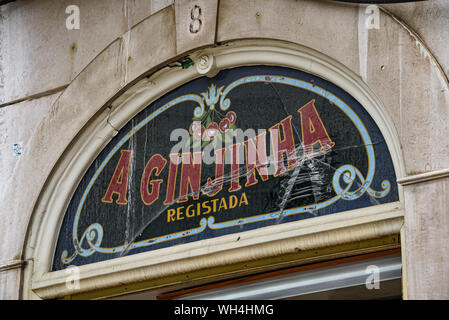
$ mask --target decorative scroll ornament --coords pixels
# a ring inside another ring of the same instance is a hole
[[[216,67],[215,63],[215,59],[213,55],[203,55],[198,58],[196,65],[197,67],[197,72],[202,75],[204,75],[208,77],[213,77],[217,74],[219,70]]]
[[[215,105],[219,100],[221,94],[224,87],[225,86],[220,87],[217,91],[217,88],[213,83],[210,88],[209,86],[209,92],[207,93],[201,93],[201,94],[204,98],[207,105],[212,110],[214,110],[215,106]]]

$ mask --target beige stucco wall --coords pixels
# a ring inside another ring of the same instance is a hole
[[[197,0],[205,9],[203,32],[194,37],[186,30],[189,22],[184,10],[193,1],[145,0],[79,0],[81,30],[67,30],[65,9],[72,1],[40,0],[19,0],[0,8],[0,210],[0,267],[0,298],[16,299],[20,297],[19,269],[7,266],[23,259],[23,249],[30,220],[38,197],[56,163],[72,140],[88,121],[121,91],[154,68],[197,48],[248,38],[265,38],[289,41],[319,51],[359,75],[384,104],[387,116],[393,121],[402,148],[406,177],[449,169],[449,95],[447,79],[449,64],[449,4],[445,0],[386,6],[380,17],[380,28],[367,31],[363,26],[364,8],[328,1],[302,0],[265,0],[249,1],[227,0]],[[406,256],[408,298],[449,298],[449,283],[444,277],[449,261],[447,244],[449,235],[447,183],[443,179],[416,184],[413,180],[404,187],[405,199],[405,237],[404,250]],[[21,145],[21,156],[14,152],[13,144]]]

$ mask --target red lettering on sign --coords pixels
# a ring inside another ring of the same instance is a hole
[[[273,177],[276,177],[287,171],[292,169],[296,167],[298,163],[297,158],[295,144],[291,122],[292,116],[290,115],[274,126],[270,128],[272,146],[276,171]],[[284,161],[284,153],[286,154],[288,165],[287,169],[285,168]],[[283,137],[281,139],[280,129],[282,125]]]
[[[239,183],[240,173],[239,152],[239,151],[241,144],[240,142],[229,147],[231,152],[231,185],[228,191],[233,192],[237,191],[241,189],[241,185]]]
[[[301,122],[302,134],[303,142],[304,154],[308,154],[313,153],[313,147],[316,143],[320,143],[321,148],[321,152],[327,151],[335,145],[330,138],[318,113],[315,106],[315,98],[298,110],[300,114]]]
[[[246,153],[247,183],[246,181],[245,187],[249,187],[258,183],[256,176],[256,170],[264,182],[268,180],[268,170],[267,165],[268,163],[266,151],[266,132],[265,132],[252,139],[247,140],[244,142]]]
[[[202,152],[195,152],[192,159],[192,153],[183,153],[182,156],[181,179],[180,186],[180,196],[178,202],[184,202],[188,200],[188,196],[189,184],[193,194],[193,199],[197,200],[199,197],[201,183]]]
[[[176,182],[178,166],[180,158],[178,154],[170,154],[169,159],[170,157],[170,165],[169,172],[167,189],[166,194],[166,198],[164,202],[164,205],[169,205],[173,203],[174,202]]]
[[[107,190],[104,196],[101,201],[105,203],[112,203],[113,199],[112,198],[113,194],[118,194],[118,199],[116,200],[116,204],[123,205],[128,205],[127,197],[128,174],[132,150],[121,150],[121,155],[113,175],[110,182]]]
[[[208,176],[207,181],[206,187],[204,193],[210,197],[214,196],[220,192],[223,187],[224,177],[224,168],[225,156],[226,148],[222,148],[215,151],[215,179],[213,180]]]
[[[163,179],[155,179],[150,182],[150,178],[153,171],[156,171],[154,175],[159,176],[166,164],[167,160],[160,155],[161,154],[156,154],[151,157],[146,166],[142,175],[140,193],[141,191],[141,198],[145,205],[150,205],[156,201],[159,197],[160,185],[163,181]],[[151,185],[151,192],[149,192],[149,185]]]

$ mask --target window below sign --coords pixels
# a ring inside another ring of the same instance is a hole
[[[401,255],[398,249],[345,258],[255,275],[206,285],[159,295],[157,299],[190,300],[302,300],[340,299],[355,300],[388,299],[401,299],[402,289],[401,283],[402,275]],[[143,292],[119,297],[115,299],[154,299],[153,292]]]

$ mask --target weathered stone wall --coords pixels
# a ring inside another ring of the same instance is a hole
[[[402,147],[406,176],[444,171],[449,168],[449,95],[447,78],[449,67],[449,2],[441,0],[412,4],[388,5],[381,12],[379,29],[366,30],[364,26],[364,7],[326,1],[304,0],[258,0],[250,1],[228,0],[180,0],[175,2],[168,0],[79,0],[80,30],[66,29],[66,8],[73,3],[69,0],[19,0],[0,8],[0,177],[0,294],[0,299],[20,299],[20,268],[10,266],[22,266],[24,242],[36,201],[55,164],[77,133],[104,105],[138,78],[171,59],[184,55],[197,48],[245,38],[276,39],[297,43],[323,53],[359,75],[382,101],[388,115],[393,121]],[[406,212],[405,217],[404,247],[408,298],[449,298],[449,283],[444,276],[449,263],[448,187],[444,179],[420,183],[419,176],[404,186]],[[190,17],[185,15],[185,7],[194,2],[202,3],[204,15],[203,32],[194,37],[187,31]]]

